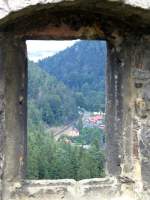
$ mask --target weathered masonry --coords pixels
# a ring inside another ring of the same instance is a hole
[[[0,200],[91,200],[150,200],[150,2],[147,0],[14,0],[0,0]],[[103,39],[107,41],[108,50],[107,77],[107,154],[107,177],[103,179],[98,179],[84,180],[77,182],[73,180],[41,181],[34,181],[25,180],[26,162],[26,132],[27,70],[27,56],[25,43],[26,39],[77,39]]]

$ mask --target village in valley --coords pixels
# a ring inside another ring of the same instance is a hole
[[[94,128],[94,127],[104,130],[105,128],[105,113],[101,112],[84,112],[82,116],[83,129],[84,128]]]
[[[79,119],[75,122],[63,126],[55,127],[51,127],[49,130],[50,134],[52,134],[55,138],[57,140],[64,140],[66,144],[78,145],[83,147],[84,148],[88,149],[89,148],[91,144],[89,144],[83,140],[77,144],[76,139],[78,142],[78,138],[82,137],[82,134],[83,130],[88,130],[88,135],[89,133],[90,137],[94,137],[94,135],[93,131],[95,131],[96,130],[99,135],[99,142],[102,148],[106,147],[105,146],[105,113],[103,112],[90,112],[83,110],[85,111],[79,111]]]

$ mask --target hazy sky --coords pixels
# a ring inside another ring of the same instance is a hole
[[[69,47],[76,43],[79,40],[65,41],[57,41],[51,40],[53,41],[47,40],[29,40],[25,43],[27,43],[28,56],[29,60],[35,61],[35,62],[39,60],[40,59],[56,54],[56,53],[65,49],[68,47]]]

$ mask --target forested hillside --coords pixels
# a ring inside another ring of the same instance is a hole
[[[105,44],[100,42],[95,41],[88,43],[85,41],[80,41],[70,48],[63,51],[52,57],[47,58],[37,63],[29,61],[28,64],[28,158],[27,177],[33,179],[51,179],[72,178],[78,180],[87,178],[102,177],[105,175],[104,170],[104,164],[105,160],[100,141],[104,134],[102,130],[97,127],[83,127],[82,120],[82,116],[84,113],[104,110],[105,104],[104,86],[105,78],[104,74],[106,54]],[[71,137],[66,136],[60,137],[58,141],[54,137],[48,130],[52,127],[58,127],[67,125],[72,123],[79,132],[79,137]]]
[[[73,91],[74,93],[77,105],[89,111],[93,111],[104,110],[105,104],[105,78],[106,52],[106,43],[99,41],[79,41],[73,46],[63,51],[52,57],[47,58],[39,61],[38,65],[47,72],[51,75],[55,76],[59,80],[61,81]]]
[[[66,86],[65,86],[63,82],[59,81],[53,76],[50,75],[44,71],[36,64],[32,62],[29,62],[28,71],[28,122],[30,126],[32,124],[31,123],[35,125],[40,122],[45,124],[49,126],[54,125],[64,124],[76,119],[78,115],[78,113],[76,103],[73,92]]]

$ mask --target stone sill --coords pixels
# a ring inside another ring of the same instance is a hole
[[[104,178],[85,179],[80,181],[76,181],[72,179],[50,180],[24,180],[23,185],[24,186],[20,186],[16,184],[15,191],[15,196],[12,198],[15,199],[23,200],[30,199],[36,199],[36,200],[40,199],[44,200],[51,199],[60,200],[58,199],[72,200],[77,199],[75,200],[82,199],[89,199],[96,200],[100,198],[105,199],[105,197],[111,196],[116,194],[119,188],[119,185],[117,179],[113,178],[106,177]]]

